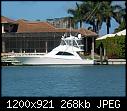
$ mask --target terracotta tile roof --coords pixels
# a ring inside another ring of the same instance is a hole
[[[18,29],[17,33],[18,31],[19,33],[28,32],[64,32],[62,33],[66,32],[70,32],[70,31],[70,29],[65,28],[67,29],[61,28],[56,28],[52,25],[50,23],[44,22],[30,22],[22,20],[18,20],[17,23],[19,24]],[[82,29],[73,29],[71,30],[72,32],[76,32],[82,34],[84,36],[97,36],[97,34],[96,33],[86,29],[80,28]]]
[[[4,23],[6,23],[13,22],[18,24],[18,28],[17,33],[33,32],[64,32],[62,33],[68,32],[69,34],[70,30],[71,29],[63,28],[55,28],[54,26],[47,22],[35,21],[30,21],[22,19],[15,21],[3,16],[0,18],[3,20],[0,20]],[[82,28],[80,29],[72,29],[71,32],[74,32],[82,34],[82,36],[97,36],[97,35],[96,33],[86,29]]]
[[[55,27],[46,22],[33,22],[21,20],[18,20],[17,23],[19,24],[17,32],[21,33],[26,32],[49,32],[55,29]]]
[[[96,33],[86,29],[82,28],[81,28],[77,30],[75,29],[72,31],[77,32],[78,32],[83,35],[86,36],[98,36]]]
[[[6,17],[2,16],[1,17],[1,23],[15,23],[15,21]]]
[[[82,34],[82,36],[98,36],[96,33],[86,29],[82,28],[78,29],[72,29],[71,32],[74,32]],[[59,32],[68,32],[69,34],[70,30],[71,29],[64,29],[56,28],[56,30],[54,31]]]

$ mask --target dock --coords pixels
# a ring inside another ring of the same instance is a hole
[[[119,64],[126,64],[126,59],[112,59],[104,60],[100,61],[98,58],[96,61],[95,59],[95,65],[100,65],[98,64],[103,65],[107,65],[110,64],[108,65]]]
[[[126,59],[108,59],[108,64],[126,64]]]

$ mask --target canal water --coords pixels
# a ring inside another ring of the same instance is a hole
[[[1,80],[2,80],[1,84],[1,89],[2,97],[8,96],[12,96],[16,97],[20,96],[20,97],[24,96],[31,97],[47,97],[51,96],[56,97],[75,97],[73,96],[80,97],[93,97],[114,96],[118,96],[122,97],[125,96],[125,65],[47,65],[45,66],[6,66],[2,67]]]

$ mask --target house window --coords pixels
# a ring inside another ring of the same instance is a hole
[[[73,56],[73,54],[66,52],[59,52],[55,55],[64,55]]]

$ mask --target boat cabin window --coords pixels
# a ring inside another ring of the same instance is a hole
[[[82,40],[61,40],[60,46],[61,45],[68,45],[78,47],[82,45]]]
[[[66,40],[67,45],[73,45],[73,40]]]
[[[66,52],[59,52],[55,55],[67,55],[72,56],[73,54]]]
[[[60,45],[66,45],[65,41],[63,40],[62,39]]]

